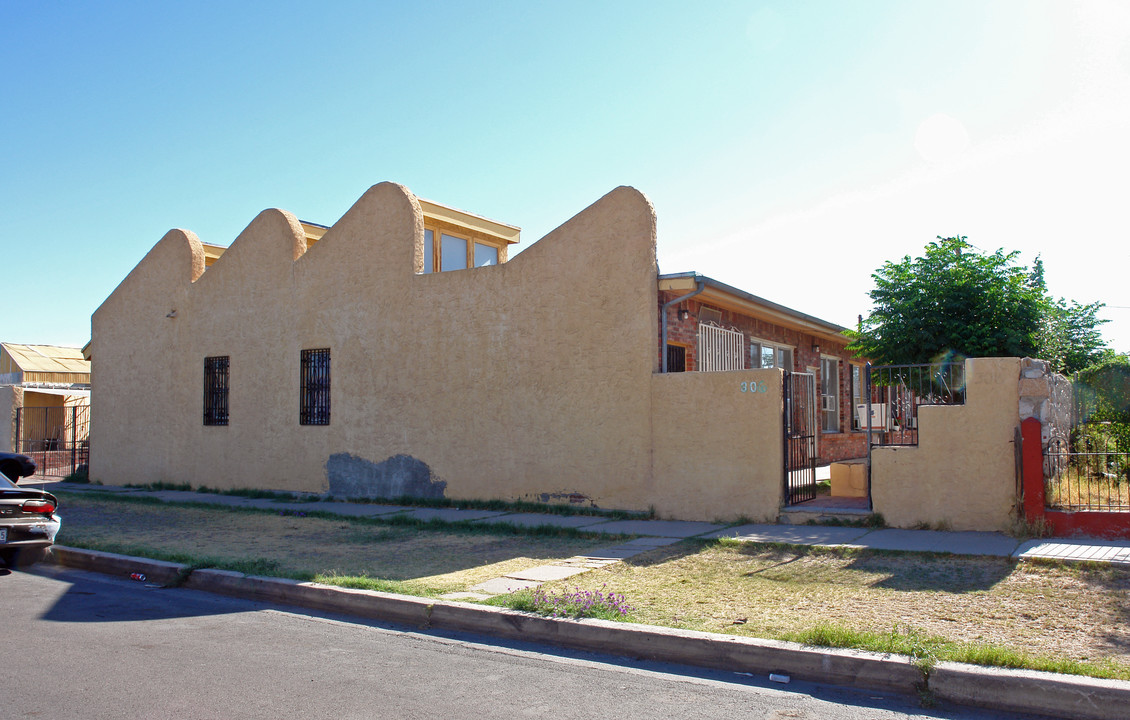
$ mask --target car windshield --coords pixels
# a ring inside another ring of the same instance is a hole
[[[8,477],[2,473],[0,473],[0,489],[7,489],[16,488],[16,485],[10,481]]]

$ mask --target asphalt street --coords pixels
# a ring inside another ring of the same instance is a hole
[[[5,667],[4,716],[11,718],[499,718],[530,717],[579,718],[757,718],[774,719],[1015,718],[1019,716],[961,708],[921,708],[918,699],[797,682],[782,685],[738,674],[624,660],[533,645],[498,643],[480,636],[423,632],[340,617],[295,612],[287,608],[182,589],[163,589],[141,582],[44,565],[27,572],[0,573],[0,610],[3,614],[4,640],[0,645],[0,666]]]

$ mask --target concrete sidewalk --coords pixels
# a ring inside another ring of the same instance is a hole
[[[397,515],[423,520],[439,519],[446,522],[499,523],[529,527],[546,526],[569,528],[598,534],[629,535],[676,540],[691,538],[710,539],[726,537],[741,541],[807,546],[860,548],[918,552],[934,552],[961,555],[1099,562],[1130,566],[1130,541],[1115,541],[1087,538],[1021,540],[1002,533],[885,529],[835,526],[759,524],[731,525],[704,522],[663,520],[619,520],[593,515],[564,515],[451,508],[434,508],[318,500],[318,495],[287,501],[188,491],[154,491],[112,486],[51,482],[40,485],[45,489],[73,492],[107,492],[152,497],[168,501],[202,503],[276,510],[280,512],[321,512],[350,517],[377,517]],[[625,555],[618,545],[619,559],[647,550],[645,545],[629,545],[635,552]]]

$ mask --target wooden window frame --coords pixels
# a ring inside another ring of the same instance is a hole
[[[428,274],[475,268],[475,246],[479,245],[495,249],[496,256],[495,264],[502,265],[505,245],[489,237],[467,232],[463,230],[446,225],[428,223],[424,228],[425,233],[430,231],[432,235],[432,265],[430,269],[425,267],[422,274]],[[446,271],[441,270],[442,266],[442,239],[444,235],[466,241],[466,256],[464,260],[465,264],[462,268],[456,268]]]

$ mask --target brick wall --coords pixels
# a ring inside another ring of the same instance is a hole
[[[866,433],[858,432],[849,432],[845,433],[824,433],[820,436],[818,464],[824,464],[841,460],[864,457],[866,453]]]
[[[821,355],[837,356],[840,360],[839,385],[839,417],[841,433],[822,433],[819,449],[820,463],[865,456],[866,452],[866,434],[851,431],[854,408],[852,393],[850,355],[845,348],[847,343],[835,343],[761,319],[715,307],[722,312],[721,325],[741,331],[745,337],[745,368],[750,369],[749,345],[751,341],[761,340],[794,347],[794,367],[788,369],[799,372],[814,372],[818,392],[821,384]],[[714,307],[691,298],[669,308],[667,312],[667,342],[686,348],[686,370],[696,370],[697,356],[697,333],[702,306]],[[678,297],[680,293],[661,290],[658,294],[659,312],[659,329],[658,368],[662,368],[665,349],[662,345],[663,304]],[[689,314],[685,320],[678,320],[679,309],[687,310]]]

